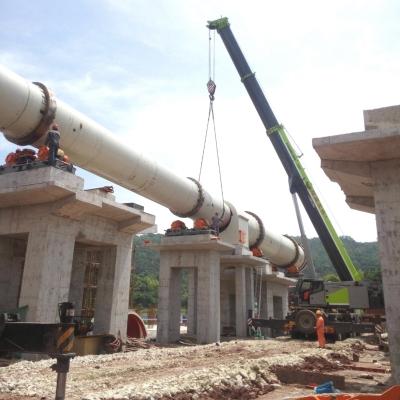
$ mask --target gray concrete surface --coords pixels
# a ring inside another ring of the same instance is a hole
[[[152,246],[160,251],[160,276],[157,336],[157,341],[161,343],[167,343],[176,341],[180,335],[179,331],[181,304],[180,276],[183,269],[188,269],[192,271],[189,275],[189,298],[188,331],[192,334],[196,334],[198,343],[211,343],[220,340],[220,254],[232,251],[233,246],[216,240],[211,240],[211,235],[176,236],[163,238],[160,245]]]
[[[50,322],[58,322],[57,304],[63,301],[73,301],[77,310],[76,314],[80,314],[82,306],[82,299],[85,288],[85,267],[91,262],[87,258],[88,252],[97,249],[102,253],[103,262],[99,269],[95,307],[95,331],[126,335],[126,323],[128,307],[129,281],[131,266],[131,251],[133,234],[154,225],[154,216],[139,210],[116,202],[113,195],[97,189],[85,192],[83,179],[71,174],[52,167],[0,174],[0,310],[13,308],[17,306],[28,306],[27,321]]]
[[[313,145],[321,159],[321,166],[330,179],[338,183],[345,194],[347,203],[353,208],[358,210],[375,213],[377,226],[380,257],[383,285],[384,290],[386,315],[393,377],[396,383],[400,384],[400,246],[399,242],[400,230],[400,105],[372,110],[363,111],[366,131],[313,139]]]
[[[247,321],[249,310],[255,310],[255,292],[254,277],[256,273],[256,268],[263,271],[262,277],[266,286],[271,285],[270,291],[262,294],[265,298],[270,293],[271,309],[269,316],[274,316],[273,301],[272,293],[279,296],[286,316],[287,306],[288,285],[293,284],[293,280],[285,278],[281,272],[273,272],[269,264],[266,260],[254,257],[244,246],[231,245],[208,234],[201,235],[175,236],[163,238],[160,245],[150,245],[160,251],[160,277],[157,336],[157,342],[166,343],[177,341],[179,337],[179,315],[181,308],[181,301],[180,276],[183,270],[188,271],[188,334],[196,336],[198,343],[212,343],[220,340],[221,331],[241,337],[247,336]]]

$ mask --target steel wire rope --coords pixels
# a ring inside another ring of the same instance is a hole
[[[212,121],[217,160],[219,179],[222,201],[222,213],[219,219],[222,219],[224,215],[225,211],[224,202],[225,204],[224,197],[222,178],[221,165],[220,161],[217,135],[213,102],[215,98],[214,96],[216,88],[215,79],[215,30],[214,35],[213,46],[211,43],[212,41],[210,29],[209,31],[209,49],[208,53],[209,57],[208,63],[209,71],[209,79],[207,83],[207,87],[209,94],[209,106],[207,122],[205,134],[199,171],[198,180],[200,183],[202,170],[204,162],[205,151],[207,142],[210,119],[212,119]]]

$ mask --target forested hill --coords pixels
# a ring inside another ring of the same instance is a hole
[[[380,267],[378,250],[378,246],[377,242],[357,242],[350,237],[345,236],[341,238],[355,266],[359,269],[363,271],[366,277],[373,278],[379,274]],[[336,273],[319,238],[313,238],[309,240],[313,260],[315,265],[316,271],[320,276],[324,276],[328,274],[336,274]]]
[[[157,304],[158,290],[159,260],[159,253],[145,245],[150,242],[155,244],[159,244],[163,235],[159,234],[147,234],[134,237],[134,244],[133,266],[131,288],[131,305],[137,307],[149,307]],[[365,243],[357,242],[350,237],[341,237],[356,267],[363,271],[366,277],[370,279],[380,278],[380,270],[378,252],[378,247],[376,242],[369,242]],[[309,240],[312,254],[317,274],[322,277],[329,275],[337,275],[319,239],[313,238]]]

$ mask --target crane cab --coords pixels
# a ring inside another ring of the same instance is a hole
[[[298,307],[318,307],[357,309],[365,309],[369,308],[369,303],[368,288],[365,284],[353,281],[331,282],[324,282],[323,280],[313,279],[299,279],[295,288],[294,301],[294,305]]]

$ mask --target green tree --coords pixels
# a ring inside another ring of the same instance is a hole
[[[149,275],[138,274],[133,277],[133,284],[131,287],[130,299],[130,303],[131,307],[137,309],[153,307],[157,305],[158,301],[158,292],[159,282],[157,278],[153,276]]]

